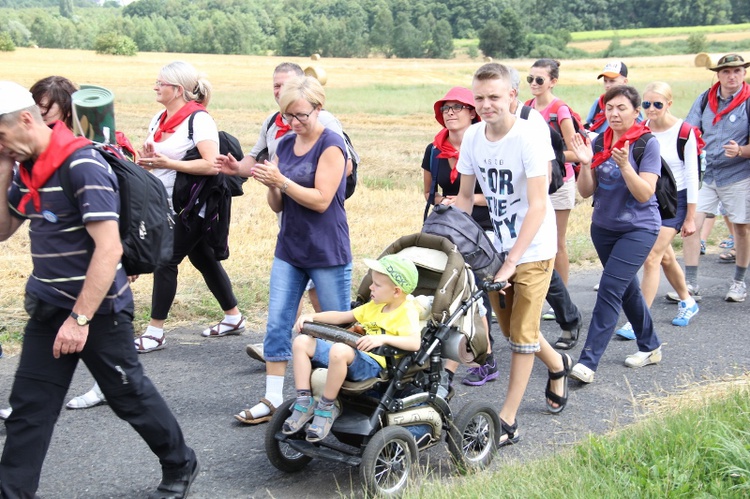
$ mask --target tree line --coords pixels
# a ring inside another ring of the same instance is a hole
[[[517,57],[533,55],[541,47],[563,50],[572,31],[650,27],[708,25],[750,22],[750,2],[742,0],[570,0],[563,2],[556,0],[320,0],[313,2],[302,0],[139,0],[123,7],[111,0],[100,6],[93,0],[0,0],[0,36],[16,46],[95,49],[97,42],[130,39],[132,50],[237,54],[272,54],[290,56],[306,56],[315,53],[331,57],[364,57],[373,54],[406,58],[447,58],[453,56],[453,39],[476,38],[493,41],[483,50],[493,56]]]

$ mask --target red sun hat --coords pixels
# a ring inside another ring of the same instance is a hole
[[[445,127],[445,124],[442,111],[440,109],[445,102],[450,101],[455,101],[475,109],[474,99],[472,91],[464,87],[458,87],[458,86],[450,89],[443,98],[435,102],[434,107],[435,119],[441,126]],[[480,120],[478,113],[471,123],[479,122]]]

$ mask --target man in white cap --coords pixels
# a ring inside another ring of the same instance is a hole
[[[698,97],[692,106],[685,120],[692,125],[701,128],[706,145],[706,169],[696,211],[696,234],[684,239],[685,273],[689,291],[694,295],[700,296],[697,281],[698,265],[700,249],[700,231],[707,213],[716,213],[719,201],[723,205],[729,219],[734,225],[735,273],[724,300],[732,302],[743,302],[747,296],[745,278],[750,258],[750,188],[750,146],[748,140],[750,133],[750,86],[745,80],[749,63],[740,54],[728,54],[719,59],[717,65],[708,69],[717,73],[718,82]]]
[[[603,99],[604,94],[611,88],[618,85],[624,85],[628,83],[628,69],[624,62],[620,61],[609,61],[596,79],[603,79],[604,89],[604,93],[593,103],[586,120],[585,128],[590,131],[598,134],[604,132],[609,126],[605,114]]]
[[[135,429],[158,457],[162,468],[162,481],[149,498],[185,498],[199,468],[194,451],[185,444],[180,426],[152,383],[145,375],[132,344],[133,297],[120,261],[122,250],[118,226],[119,203],[117,178],[110,167],[98,153],[87,147],[91,142],[74,136],[61,121],[51,128],[46,125],[29,91],[14,82],[0,81],[0,208],[0,240],[7,240],[28,219],[33,270],[26,287],[25,308],[30,317],[25,327],[22,353],[10,397],[13,411],[5,422],[7,435],[0,463],[0,498],[35,497],[43,464],[59,414],[79,359],[84,361],[116,414]],[[68,168],[73,195],[77,202],[73,207],[62,187],[59,171],[61,167]]]

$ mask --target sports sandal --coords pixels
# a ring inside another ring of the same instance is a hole
[[[289,435],[294,434],[304,427],[304,425],[314,417],[314,413],[315,401],[312,396],[308,396],[308,405],[303,405],[296,401],[293,407],[293,411],[290,417],[285,420],[282,429],[282,433]]]
[[[577,343],[579,336],[581,327],[580,324],[576,327],[568,331],[563,331],[563,334],[557,339],[553,345],[555,349],[564,350],[568,350],[574,347]]]
[[[730,249],[734,248],[734,238],[731,234],[727,239],[723,240],[719,245],[720,248],[725,249]]]
[[[324,439],[328,435],[335,420],[341,413],[340,409],[335,404],[328,410],[321,410],[316,407],[312,424],[308,427],[306,439],[309,442],[318,442]]]
[[[736,259],[736,251],[734,248],[720,254],[719,257],[719,262],[722,263],[735,263]]]
[[[230,335],[241,335],[245,328],[245,318],[243,315],[237,324],[233,324],[225,322],[220,322],[214,326],[206,329],[202,332],[202,336],[207,337],[218,337]]]
[[[571,369],[572,360],[568,354],[561,354],[564,366],[563,370],[556,372],[548,371],[548,380],[545,391],[547,410],[555,415],[563,411],[567,403],[568,397],[568,375]],[[551,390],[551,382],[565,377],[564,384],[564,390],[562,397]],[[553,407],[550,402],[557,404],[557,407]]]
[[[259,418],[253,418],[250,408],[244,409],[234,416],[237,420],[244,424],[250,425],[263,423],[271,420],[276,410],[276,408],[270,401],[263,397],[261,397],[259,402],[265,405],[269,408],[270,412],[268,415],[257,417]]]
[[[135,348],[138,354],[146,353],[158,350],[165,348],[166,344],[166,340],[165,336],[158,338],[154,336],[145,334],[135,339]],[[157,344],[152,347],[148,347],[144,346],[144,339],[151,340]]]
[[[508,425],[502,418],[500,418],[501,428],[501,432],[499,437],[498,448],[518,443],[520,438],[517,421],[512,425]]]

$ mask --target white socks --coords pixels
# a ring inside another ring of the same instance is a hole
[[[266,377],[266,389],[265,398],[272,403],[275,407],[279,407],[283,402],[283,394],[284,376],[268,375]],[[270,410],[264,403],[259,403],[250,409],[250,412],[253,419],[265,416],[270,414]]]

